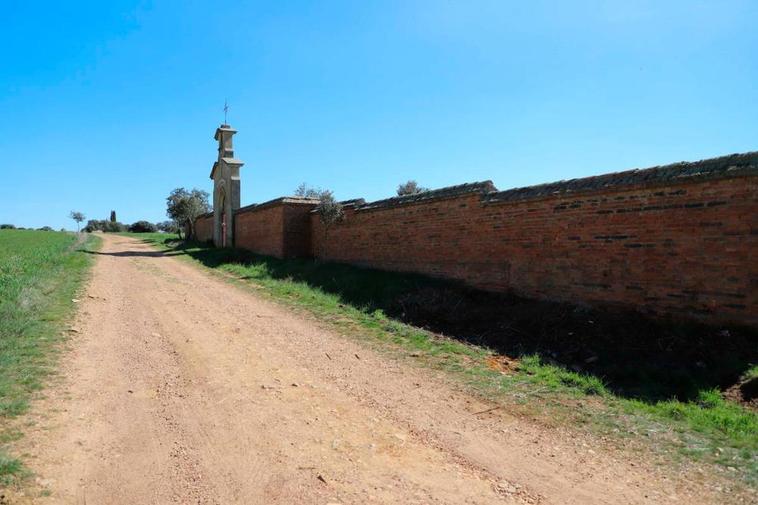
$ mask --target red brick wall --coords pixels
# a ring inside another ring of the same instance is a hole
[[[310,212],[315,208],[316,204],[302,204],[288,203],[284,205],[284,257],[307,257],[311,255],[311,241]]]
[[[710,320],[758,324],[758,176],[701,180],[664,186],[638,186],[494,203],[477,194],[371,209],[347,209],[344,222],[331,228],[327,242],[317,214],[311,214],[313,255],[319,258],[390,270],[416,272],[461,280],[483,289],[514,292],[531,297],[594,304],[620,304],[657,312],[699,317]]]
[[[315,207],[315,203],[306,202],[302,199],[290,198],[283,198],[237,211],[235,215],[235,246],[253,251],[259,254],[280,257],[306,257],[310,255],[311,247],[310,220],[310,211]]]
[[[201,242],[212,242],[213,238],[213,215],[211,214],[210,216],[202,217],[197,219],[195,225],[196,239]]]
[[[281,257],[284,253],[283,226],[284,218],[284,209],[282,205],[261,205],[235,212],[235,246],[253,251],[258,254]]]

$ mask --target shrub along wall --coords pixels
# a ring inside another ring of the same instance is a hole
[[[690,163],[684,163],[499,192],[489,182],[458,186],[416,195],[347,206],[344,221],[325,231],[316,214],[311,214],[312,254],[321,259],[456,279],[486,290],[511,291],[524,296],[583,303],[624,305],[654,312],[693,316],[704,319],[758,325],[758,262],[755,251],[758,240],[758,152]]]

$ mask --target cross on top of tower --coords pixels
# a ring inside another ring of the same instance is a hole
[[[223,106],[224,114],[224,125],[226,125],[228,124],[227,120],[227,116],[229,107],[228,106],[227,101],[225,98],[224,108]]]

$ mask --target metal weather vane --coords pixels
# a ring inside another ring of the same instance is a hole
[[[225,102],[223,110],[224,110],[224,123],[226,126],[227,122],[227,116],[229,107],[228,106],[227,101],[225,98]]]

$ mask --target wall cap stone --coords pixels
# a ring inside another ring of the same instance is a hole
[[[758,176],[758,151],[754,151],[689,162],[681,162],[641,169],[635,169],[581,178],[571,179],[542,184],[499,191],[491,181],[473,182],[369,202],[361,198],[347,200],[339,202],[345,207],[353,208],[358,212],[392,208],[437,200],[449,199],[472,194],[479,194],[482,198],[482,203],[489,204],[547,198],[558,196],[569,196],[574,194],[640,187],[646,187],[745,176]],[[262,203],[249,205],[238,209],[236,213],[249,212],[283,204],[307,205],[317,206],[319,198],[295,197],[280,197]]]
[[[365,199],[361,198],[358,198],[354,199],[346,200],[339,202],[343,207],[357,207],[365,204],[366,203]]]
[[[245,212],[250,212],[278,205],[290,204],[299,205],[317,205],[320,201],[314,198],[296,197],[280,197],[258,204],[252,204],[241,208],[236,211],[237,214]]]
[[[705,180],[727,178],[750,175],[758,175],[758,151],[735,154],[692,162],[681,162],[644,169],[635,169],[589,177],[566,180],[490,193],[484,197],[483,203],[496,203],[572,195],[571,194],[640,187],[677,184],[684,182],[699,182]]]
[[[470,194],[478,194],[483,195],[497,190],[492,181],[482,181],[441,188],[408,195],[399,196],[362,204],[356,205],[355,208],[357,212],[379,209],[396,207],[435,200],[439,200],[457,197]]]

